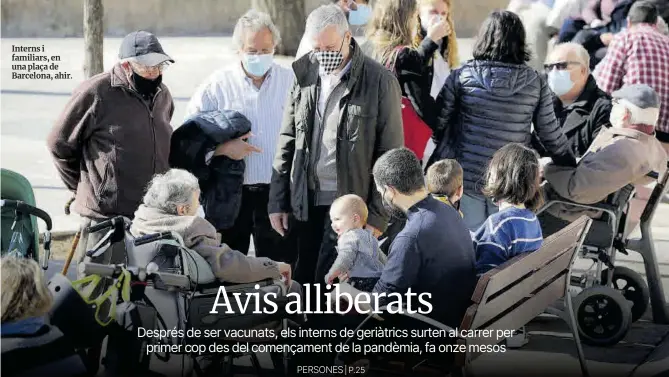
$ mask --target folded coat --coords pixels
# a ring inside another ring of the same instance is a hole
[[[237,111],[227,110],[219,111],[198,112],[187,119],[172,135],[169,162],[171,167],[183,169],[193,173],[198,179],[201,190],[201,201],[205,211],[205,217],[218,230],[226,229],[232,227],[239,212],[241,205],[242,186],[244,181],[245,162],[241,160],[234,160],[226,156],[215,156],[209,160],[208,153],[213,151],[218,145],[240,137],[251,131],[251,123],[246,117]]]

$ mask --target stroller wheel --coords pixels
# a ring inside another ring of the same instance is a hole
[[[632,321],[635,322],[644,315],[648,308],[650,297],[649,289],[643,277],[638,273],[627,267],[615,267],[613,271],[612,284],[612,288],[618,291],[623,295],[625,299],[631,302]],[[601,279],[603,283],[607,281],[610,269],[606,269],[602,271]]]
[[[589,345],[604,347],[614,345],[624,338],[630,328],[632,321],[631,309],[628,301],[617,291],[609,287],[601,286],[595,286],[584,290],[574,298],[574,308],[580,336],[583,342]]]

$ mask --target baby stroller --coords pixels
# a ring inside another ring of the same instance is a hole
[[[11,170],[1,169],[0,182],[1,186],[0,191],[1,199],[0,203],[2,220],[0,224],[2,228],[1,243],[1,251],[2,255],[10,254],[21,257],[30,258],[40,263],[43,269],[47,270],[50,253],[52,221],[49,215],[44,211],[36,207],[34,192],[30,183],[25,177]],[[44,234],[44,253],[40,259],[39,244],[39,230],[36,218],[40,218],[46,225],[46,230]]]

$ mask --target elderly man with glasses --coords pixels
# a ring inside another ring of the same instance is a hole
[[[556,116],[564,133],[567,138],[575,156],[580,157],[590,146],[602,127],[608,127],[611,108],[611,100],[610,96],[598,88],[595,80],[590,71],[589,64],[590,56],[583,46],[575,43],[566,43],[557,46],[550,54],[544,66],[547,76],[547,81],[554,95],[553,103]],[[545,151],[535,136],[535,145],[540,152]]]
[[[201,112],[217,110],[235,110],[243,115],[251,122],[251,133],[221,144],[206,156],[207,159],[217,156],[225,156],[234,160],[244,160],[245,165],[240,207],[235,219],[231,219],[223,210],[217,210],[216,204],[204,203],[207,219],[213,223],[222,236],[222,241],[232,248],[245,254],[249,252],[251,235],[257,257],[268,257],[285,262],[293,262],[295,252],[291,244],[292,237],[283,237],[272,229],[268,214],[269,185],[272,173],[272,164],[279,139],[283,109],[294,80],[293,71],[274,62],[274,49],[281,41],[279,32],[269,15],[252,9],[239,19],[234,30],[233,37],[237,50],[238,59],[210,75],[199,87],[192,97],[186,111],[186,120]],[[210,190],[226,190],[222,187],[211,187]],[[226,200],[232,200],[221,195]]]
[[[90,78],[77,87],[46,140],[62,180],[68,189],[75,193],[75,211],[83,217],[83,228],[119,215],[131,218],[135,210],[141,202],[145,187],[155,174],[167,171],[172,128],[170,123],[174,110],[173,98],[166,86],[162,83],[162,74],[168,63],[175,61],[164,52],[156,36],[146,31],[137,31],[129,34],[122,41],[119,53],[119,61],[108,71]],[[77,260],[83,258],[83,251],[90,249],[106,232],[88,234],[82,231]]]

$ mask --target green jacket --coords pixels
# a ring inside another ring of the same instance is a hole
[[[383,207],[381,197],[377,191],[372,176],[372,168],[377,159],[387,151],[404,145],[401,108],[401,89],[394,75],[384,67],[365,55],[353,38],[351,43],[352,51],[351,67],[342,80],[346,80],[347,87],[340,103],[341,113],[338,131],[337,158],[337,197],[349,193],[357,194],[367,202],[369,213],[368,223],[383,232],[387,227],[388,215]],[[318,63],[308,54],[292,63],[296,78],[285,107],[276,155],[274,159],[268,206],[269,213],[292,213],[298,221],[307,221],[309,217],[308,173],[311,137],[315,123],[316,100],[319,80]]]

